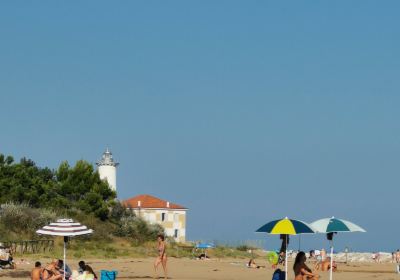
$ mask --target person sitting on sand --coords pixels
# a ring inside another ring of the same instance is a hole
[[[320,262],[316,264],[314,268],[315,270],[328,271],[330,270],[330,257],[327,257],[325,260]],[[335,261],[333,261],[333,271],[336,271],[337,269],[337,265]]]
[[[320,256],[321,261],[325,261],[327,253],[326,255],[326,252],[324,248],[322,248],[320,252],[320,254],[321,258]]]
[[[257,265],[254,259],[250,259],[247,265],[248,268],[253,268],[257,269],[261,268],[265,268],[265,266],[261,266]]]
[[[302,251],[297,254],[293,268],[295,276],[295,280],[317,280],[319,279],[319,275],[312,273],[312,270],[305,264],[306,258],[307,260],[305,253]]]
[[[204,253],[202,253],[195,259],[200,260],[209,260],[210,258]]]
[[[36,263],[35,261],[35,267],[32,269],[31,274],[31,280],[41,280],[41,277],[43,269],[42,270],[41,264],[38,260]]]
[[[70,268],[66,263],[65,266],[65,272],[64,269],[64,264],[63,260],[59,259],[58,262],[59,272],[62,274],[66,273],[65,274],[65,278],[68,279],[69,279],[72,274],[72,270]]]
[[[43,269],[41,279],[44,280],[59,280],[63,279],[63,275],[60,272],[60,267],[58,267],[58,261],[54,261],[48,265]]]
[[[374,252],[372,255],[372,260],[373,258],[374,262],[379,263],[380,261],[380,253],[378,252]]]
[[[310,250],[309,253],[309,259],[311,259],[315,258],[315,250]]]
[[[12,253],[11,248],[7,248],[2,245],[2,243],[0,243],[0,266],[1,268],[5,268],[7,266],[12,269],[16,269],[16,264],[14,263]]]
[[[84,274],[82,273],[86,272],[90,274],[94,275],[94,279],[98,279],[97,276],[93,270],[89,265],[85,264],[85,262],[83,261],[81,261],[78,263],[79,267],[79,274]]]

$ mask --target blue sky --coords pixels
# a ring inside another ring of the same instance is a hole
[[[339,249],[347,245],[358,250],[393,250],[400,246],[398,239],[400,144],[399,106],[400,34],[397,1],[269,1],[94,1],[76,2],[48,1],[35,2],[11,1],[0,3],[0,121],[1,127],[0,152],[34,159],[38,165],[56,168],[63,159],[73,163],[82,158],[94,163],[108,145],[121,165],[118,170],[118,194],[121,199],[146,192],[189,207],[188,239],[229,240],[264,239],[253,231],[269,220],[286,216],[310,221],[332,215],[354,221],[367,229],[367,234],[341,235],[336,239]],[[305,247],[328,246],[323,237],[304,237]],[[277,247],[276,237],[266,237],[268,247]]]

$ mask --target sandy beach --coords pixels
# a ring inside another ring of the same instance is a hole
[[[220,280],[250,279],[259,280],[271,279],[273,270],[270,267],[258,269],[250,269],[245,266],[246,260],[228,259],[202,261],[186,259],[181,259],[169,258],[169,279],[203,280],[207,279]],[[118,270],[118,279],[152,279],[153,275],[152,264],[154,259],[150,258],[142,259],[86,260],[94,268],[96,272],[102,269],[113,270]],[[351,263],[349,264],[339,264],[339,271],[335,273],[334,279],[349,280],[368,279],[385,280],[398,279],[399,277],[394,271],[396,265],[388,263]],[[28,279],[30,271],[35,260],[31,259],[20,264],[16,270],[4,270],[0,271],[0,278],[4,280],[13,279]],[[80,260],[69,260],[71,269],[77,269],[77,262]],[[329,279],[328,272],[319,272],[323,279]],[[45,259],[40,260],[44,265],[51,260]],[[293,274],[290,269],[289,279],[294,279]],[[267,265],[260,260],[256,263],[260,265]],[[160,270],[160,279],[162,274]],[[288,266],[291,267],[291,262]]]

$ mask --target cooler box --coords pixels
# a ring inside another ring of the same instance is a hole
[[[114,271],[101,270],[101,280],[115,280],[117,275],[117,271],[113,270]]]

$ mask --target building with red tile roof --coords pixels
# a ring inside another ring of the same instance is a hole
[[[187,208],[177,204],[171,203],[170,202],[150,195],[144,194],[143,195],[139,195],[125,200],[122,202],[126,207],[131,208],[138,208],[157,209],[187,209]]]
[[[161,199],[151,195],[143,194],[122,201],[122,204],[129,209],[133,210],[136,215],[151,223],[156,223],[160,224],[164,227],[166,235],[172,237],[178,242],[185,242],[186,238],[186,216],[187,208],[178,204],[172,203],[166,200]]]

